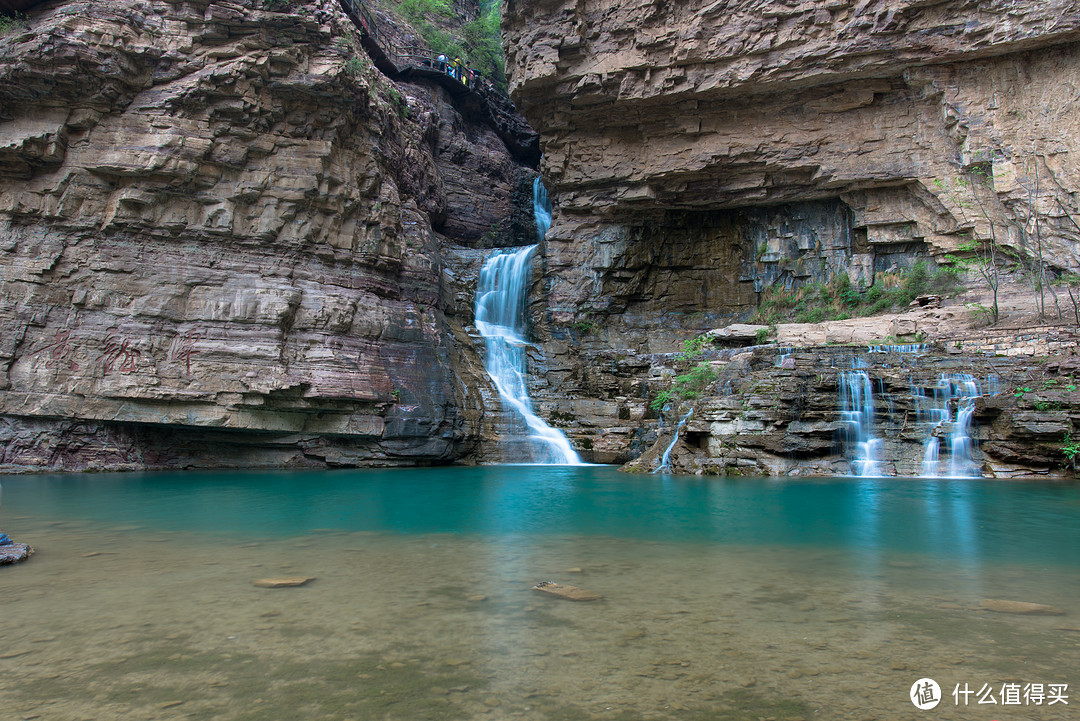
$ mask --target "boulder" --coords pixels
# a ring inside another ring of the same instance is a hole
[[[704,334],[711,339],[719,341],[736,342],[740,344],[754,344],[758,342],[758,334],[762,331],[768,331],[768,326],[749,324],[738,323],[708,331]]]
[[[25,561],[28,557],[34,553],[34,549],[27,544],[21,543],[11,543],[0,547],[0,566],[13,564]]]

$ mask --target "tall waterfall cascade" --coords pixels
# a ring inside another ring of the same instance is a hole
[[[581,465],[581,461],[564,434],[549,425],[534,412],[527,390],[526,347],[526,308],[531,256],[538,246],[533,245],[497,253],[486,261],[481,270],[476,295],[475,324],[485,342],[485,368],[495,385],[505,409],[523,421],[526,429],[523,440],[523,461],[548,464]],[[538,227],[543,234],[550,225],[551,207],[542,184],[538,178],[534,188],[534,206]]]

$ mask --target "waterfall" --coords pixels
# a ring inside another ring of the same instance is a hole
[[[970,374],[954,375],[949,379],[957,407],[957,417],[950,434],[950,477],[974,477],[979,475],[971,455],[973,445],[970,436],[970,427],[975,408],[975,399],[980,395],[977,384]]]
[[[949,459],[948,478],[979,477],[977,466],[972,458],[973,442],[970,436],[972,420],[975,409],[975,399],[981,395],[977,381],[969,374],[942,374],[933,388],[933,398],[926,395],[921,388],[912,388],[917,410],[917,422],[925,426],[924,454],[921,472],[924,477],[940,477],[939,458],[943,431],[948,430],[948,447]]]
[[[842,430],[851,465],[853,475],[861,477],[880,477],[881,473],[879,461],[883,444],[881,440],[873,436],[874,403],[871,383],[868,375],[864,370],[843,371],[840,375],[840,393]]]
[[[542,241],[551,225],[552,215],[552,207],[548,197],[547,190],[539,176],[534,180],[533,189],[533,201],[534,215],[538,233],[538,241]]]
[[[529,460],[538,463],[581,465],[581,461],[564,434],[550,426],[533,411],[526,384],[526,307],[530,259],[537,245],[496,253],[486,261],[481,270],[476,296],[475,322],[486,346],[485,368],[495,385],[504,406],[524,421],[527,428],[526,447]],[[546,192],[538,179],[534,187],[534,203],[538,228],[545,232],[550,225],[551,211]]]
[[[921,477],[934,478],[938,477],[938,468],[940,443],[938,438],[931,435],[926,441],[924,445],[924,451],[921,469]]]
[[[674,437],[667,447],[662,455],[661,461],[657,468],[652,473],[670,472],[670,455],[679,438],[681,430],[684,426],[694,410],[691,410],[685,414],[676,426]]]

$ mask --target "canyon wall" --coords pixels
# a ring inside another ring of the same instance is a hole
[[[508,2],[505,29],[513,98],[542,137],[543,169],[558,210],[548,241],[549,297],[556,323],[603,315],[606,325],[630,302],[655,316],[684,314],[686,290],[668,280],[668,269],[688,270],[701,312],[735,314],[752,306],[755,294],[776,281],[793,286],[846,271],[853,280],[872,283],[874,275],[920,255],[938,257],[974,240],[992,238],[1024,254],[1038,245],[1056,269],[1079,268],[1080,115],[1075,109],[1080,77],[1080,4],[1072,0],[1000,2],[881,0],[818,2],[746,0],[682,0],[660,4],[639,0]],[[697,276],[709,273],[726,278],[722,288]],[[764,222],[779,230],[766,238],[754,230]],[[809,211],[808,202],[834,208],[832,213]]]
[[[513,99],[541,136],[543,173],[555,205],[554,222],[544,246],[545,279],[532,310],[539,339],[534,390],[539,404],[596,460],[619,463],[634,458],[665,434],[648,402],[689,367],[674,356],[685,339],[747,317],[770,288],[793,288],[846,274],[856,287],[870,287],[882,275],[996,243],[1017,268],[1041,261],[1052,273],[1080,270],[1080,2],[925,0],[679,0],[661,4],[646,0],[508,0],[503,23]],[[847,463],[837,444],[837,374],[843,365],[811,353],[824,366],[817,383],[758,399],[782,410],[795,393],[809,393],[833,413],[812,431],[825,447],[800,455],[821,473],[847,472]],[[746,472],[791,472],[781,447],[789,443],[796,458],[805,442],[785,431],[792,418],[779,411],[761,426],[740,426]],[[690,425],[690,438],[701,445],[696,469],[736,469],[707,450],[712,426],[718,439],[732,429],[722,385],[712,385]],[[957,367],[949,338],[972,320],[931,322],[937,355],[922,360],[937,373]],[[1011,473],[1022,463],[1021,440],[1006,453],[986,435],[987,473]],[[1032,442],[1029,469],[1045,469],[1061,462],[1047,460],[1047,434]],[[995,411],[994,437],[1024,437]],[[758,359],[755,373],[793,375]],[[905,338],[923,337],[910,320],[899,320]],[[1058,443],[1073,427],[1067,419],[1052,428]],[[759,387],[784,385],[762,375]],[[966,364],[982,368],[984,358],[969,357]]]
[[[374,69],[337,2],[207,2],[203,0],[70,1],[39,4],[16,30],[0,37],[0,444],[0,466],[5,470],[167,468],[218,466],[381,465],[448,462],[469,457],[492,428],[481,397],[492,392],[475,346],[464,329],[473,311],[455,300],[443,247],[511,243],[512,200],[535,176],[499,136],[499,129],[462,114],[446,89],[433,82],[393,82]]]

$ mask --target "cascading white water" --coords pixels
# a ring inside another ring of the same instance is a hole
[[[975,408],[975,400],[980,394],[977,384],[970,374],[950,376],[950,385],[957,402],[957,418],[953,425],[950,435],[950,477],[973,477],[978,475],[971,453],[973,444],[970,435],[970,427]]]
[[[545,237],[548,230],[550,229],[552,217],[552,208],[547,191],[540,177],[537,177],[534,181],[534,201],[533,205],[534,209],[534,216],[537,227],[538,235],[538,241],[542,241]]]
[[[680,433],[694,410],[691,410],[685,414],[679,422],[676,427],[674,436],[662,455],[660,463],[653,473],[658,473],[670,471],[670,459],[671,453],[679,438]]]
[[[487,260],[481,270],[476,296],[475,315],[476,327],[485,340],[486,352],[485,367],[493,382],[505,407],[523,420],[527,428],[524,449],[529,462],[554,464],[581,465],[581,461],[564,434],[549,425],[533,411],[526,384],[525,329],[525,308],[531,255],[537,246],[533,245],[496,254]],[[538,179],[534,187],[534,206],[538,226],[544,233],[550,225],[551,214],[546,192]]]
[[[880,459],[883,442],[873,436],[874,403],[871,383],[868,375],[864,370],[843,371],[840,375],[840,387],[841,419],[845,444],[850,460],[853,475],[861,477],[881,477]]]
[[[978,383],[971,374],[942,374],[933,388],[933,397],[927,396],[921,388],[912,387],[912,391],[917,411],[917,422],[925,427],[924,453],[921,471],[924,477],[937,477],[941,476],[940,461],[941,439],[944,430],[948,430],[949,466],[946,476],[956,478],[979,477],[978,469],[972,457],[973,442],[970,436],[972,420],[975,408],[975,399],[981,395]]]
[[[921,467],[921,475],[924,477],[933,478],[938,476],[938,470],[940,443],[938,438],[934,436],[930,436],[926,441],[924,445],[924,452]]]

